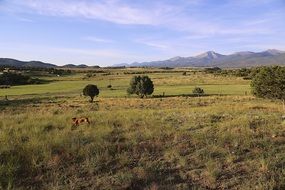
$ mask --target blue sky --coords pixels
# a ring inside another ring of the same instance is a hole
[[[166,59],[176,56],[192,56],[210,50],[225,54],[229,54],[238,51],[262,51],[268,49],[276,49],[285,50],[285,0],[47,0],[0,0],[0,57],[8,57],[23,60],[38,60],[60,65],[67,64],[84,64],[105,66],[120,63],[140,62]]]

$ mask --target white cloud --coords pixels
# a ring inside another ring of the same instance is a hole
[[[161,50],[164,50],[169,49],[169,45],[163,44],[165,43],[154,41],[155,40],[140,39],[136,39],[138,40],[134,40],[134,42],[142,44],[148,46]]]
[[[266,18],[268,19],[264,19],[260,18],[262,19],[250,20],[246,22],[245,21],[245,25],[250,26],[254,25],[258,25],[267,23],[271,21],[271,19]]]
[[[57,48],[49,48],[53,51],[68,53],[77,54],[77,55],[86,56],[92,56],[96,57],[96,56],[100,57],[113,58],[118,58],[122,57],[123,52],[121,51],[110,49],[91,49],[73,48],[64,48],[61,47]]]
[[[238,35],[259,35],[266,34],[264,35],[271,34],[274,32],[270,29],[264,28],[248,28],[240,26],[242,27],[238,28],[235,28],[222,30],[217,33],[221,34],[225,34]]]
[[[195,0],[187,1],[181,0],[176,4],[170,4],[163,1],[155,1],[140,3],[130,2],[132,3],[126,3],[121,0],[105,0],[101,1],[99,0],[95,1],[81,0],[50,0],[46,1],[40,0],[11,0],[13,4],[24,7],[23,11],[29,9],[30,12],[35,13],[54,16],[75,17],[90,19],[102,20],[118,24],[131,25],[146,25],[159,26],[173,30],[187,32],[196,35],[200,35],[233,34],[233,35],[240,34],[254,34],[259,33],[261,34],[268,33],[268,28],[266,32],[264,28],[254,28],[254,25],[250,26],[245,30],[241,28],[240,22],[232,26],[225,25],[222,18],[203,17],[196,15],[197,11],[195,13],[195,7],[203,3],[205,3],[204,0]],[[231,6],[238,3],[242,5],[242,2],[230,1]],[[248,0],[252,3],[258,0]],[[267,2],[271,0],[260,0],[263,2]],[[99,42],[97,39],[92,40]]]
[[[261,13],[241,15],[239,13],[239,9],[245,10],[247,3],[250,3],[250,7],[255,6],[259,6],[257,2],[266,3],[275,0],[229,0],[227,5],[222,4],[212,5],[207,5],[208,0],[178,0],[171,2],[162,0],[150,1],[138,1],[110,0],[4,0],[6,8],[2,10],[0,2],[0,10],[12,13],[11,15],[24,16],[23,18],[34,18],[35,15],[42,15],[60,17],[85,19],[107,21],[111,23],[120,24],[120,28],[124,38],[124,43],[110,39],[105,36],[94,36],[76,37],[87,42],[98,43],[102,46],[114,47],[109,49],[83,49],[87,46],[78,45],[79,49],[67,48],[45,48],[54,54],[59,53],[64,55],[58,55],[70,60],[78,58],[93,60],[108,60],[109,63],[117,63],[121,60],[128,61],[136,61],[148,59],[147,56],[167,57],[182,55],[188,56],[192,52],[205,51],[209,49],[214,49],[231,46],[236,43],[237,46],[244,42],[245,45],[252,44],[252,48],[258,48],[258,43],[254,44],[250,39],[257,39],[264,42],[264,37],[274,36],[278,36],[282,39],[280,34],[284,31],[284,23],[283,25],[284,12],[266,11]],[[134,42],[140,44],[142,48],[149,47],[153,52],[141,52],[137,51],[136,46],[132,46]],[[149,25],[142,32],[138,31],[143,26],[125,26],[127,25]],[[274,49],[274,44],[268,45]],[[137,30],[138,34],[134,34]]]
[[[19,17],[16,19],[22,22],[29,22],[30,23],[35,22],[31,19],[25,18],[21,18]]]
[[[34,13],[52,16],[77,17],[81,18],[103,20],[118,24],[135,25],[145,25],[162,26],[177,30],[183,30],[206,33],[210,32],[219,31],[217,25],[209,22],[200,20],[181,14],[184,10],[184,6],[172,5],[159,2],[152,3],[151,5],[143,6],[133,6],[129,4],[125,4],[121,1],[114,0],[100,1],[89,1],[83,0],[79,1],[69,0],[51,0],[47,1],[37,0],[11,0],[17,5],[25,7],[25,10],[29,9],[29,12]]]
[[[89,36],[81,38],[86,41],[94,42],[98,43],[96,42],[101,43],[114,43],[114,41],[109,39],[100,38],[92,36]]]
[[[186,36],[185,39],[192,40],[196,40],[205,39],[211,37],[211,35],[188,35],[190,36]]]
[[[14,3],[28,8],[32,11],[35,11],[40,14],[55,16],[81,17],[89,19],[96,19],[108,21],[120,24],[152,24],[153,20],[150,14],[146,14],[139,9],[122,4],[120,4],[116,1],[85,1],[87,0],[78,1],[70,0],[72,1],[64,0],[51,0],[47,1],[37,0],[27,0],[23,1],[19,0],[14,0]]]
[[[227,2],[229,3],[228,4],[232,6],[257,6],[261,4],[266,4],[271,3],[275,1],[275,2],[278,0],[231,0]]]

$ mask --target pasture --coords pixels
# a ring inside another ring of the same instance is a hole
[[[154,97],[143,99],[126,95],[126,89],[133,74],[126,73],[126,70],[108,70],[111,74],[106,75],[99,73],[86,79],[85,72],[63,77],[43,77],[52,81],[48,84],[15,86],[8,89],[0,89],[1,100],[0,104],[0,189],[175,189],[285,189],[285,123],[282,119],[283,111],[280,102],[255,98],[250,95],[250,81],[234,76],[217,76],[197,71],[188,71],[185,77],[180,69],[176,72],[148,73],[155,85]],[[97,84],[100,90],[99,96],[94,103],[89,103],[87,98],[79,95],[86,84]],[[71,117],[89,117],[91,123],[73,127]],[[192,89],[197,86],[202,87],[207,96],[192,97]],[[9,101],[2,100],[8,94]],[[112,89],[106,88],[111,83]],[[160,97],[164,92],[166,97]]]
[[[28,95],[63,94],[76,95],[80,94],[84,86],[88,84],[96,84],[100,89],[100,97],[123,97],[127,95],[126,90],[132,77],[138,74],[124,74],[124,72],[120,70],[119,71],[113,70],[114,72],[107,70],[108,75],[100,73],[86,79],[86,73],[76,74],[71,76],[55,77],[42,77],[44,79],[53,81],[47,84],[14,86],[13,88],[5,89],[1,89],[0,96],[11,95],[13,96],[18,95]],[[206,93],[210,95],[217,94],[224,94],[243,95],[247,92],[249,95],[250,91],[249,81],[244,80],[241,78],[230,76],[217,76],[194,71],[189,71],[185,77],[180,70],[176,71],[161,73],[153,73],[147,74],[153,80],[155,87],[154,95],[162,95],[164,91],[166,96],[183,95],[187,95],[191,94],[194,87],[199,86],[205,89]],[[112,89],[106,88],[110,84],[112,85]],[[137,70],[133,71],[129,73],[137,73]]]

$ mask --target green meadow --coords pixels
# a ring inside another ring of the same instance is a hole
[[[115,74],[108,76],[101,75],[92,77],[85,79],[83,74],[70,77],[57,77],[43,78],[52,81],[47,84],[13,86],[12,88],[0,90],[0,96],[30,95],[59,94],[80,94],[84,86],[88,84],[95,84],[100,88],[100,97],[122,97],[127,95],[126,90],[128,88],[129,82],[133,74],[127,75],[120,73],[120,75],[115,75]],[[223,94],[242,95],[250,93],[249,81],[246,81],[239,78],[229,77],[213,76],[208,74],[204,75],[200,73],[191,74],[184,76],[180,73],[167,73],[165,74],[151,74],[149,75],[154,82],[155,88],[153,95],[162,95],[164,92],[166,96],[181,95],[189,95],[196,86],[202,87],[208,95],[219,94]],[[110,84],[112,85],[112,89],[106,88]]]

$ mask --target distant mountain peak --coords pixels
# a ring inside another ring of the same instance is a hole
[[[224,56],[224,55],[217,53],[213,51],[208,51],[206,52],[201,54],[195,57],[198,58],[203,58],[214,59]]]
[[[254,54],[254,52],[248,51],[240,51],[242,52],[237,52],[232,55],[238,55],[242,56],[245,55],[249,55]]]
[[[182,58],[181,56],[175,56],[177,57],[170,58],[169,61],[176,61]]]
[[[204,53],[197,56],[191,57],[182,57],[178,56],[165,60],[145,62],[135,62],[131,64],[125,64],[126,66],[139,67],[211,67],[232,68],[251,67],[258,66],[281,65],[285,65],[285,51],[282,51],[274,49],[271,49],[261,52],[242,51],[227,55],[220,54],[213,51],[208,51]]]
[[[280,54],[285,53],[284,51],[282,51],[275,49],[267,49],[269,50],[264,51],[273,55],[276,55]]]

